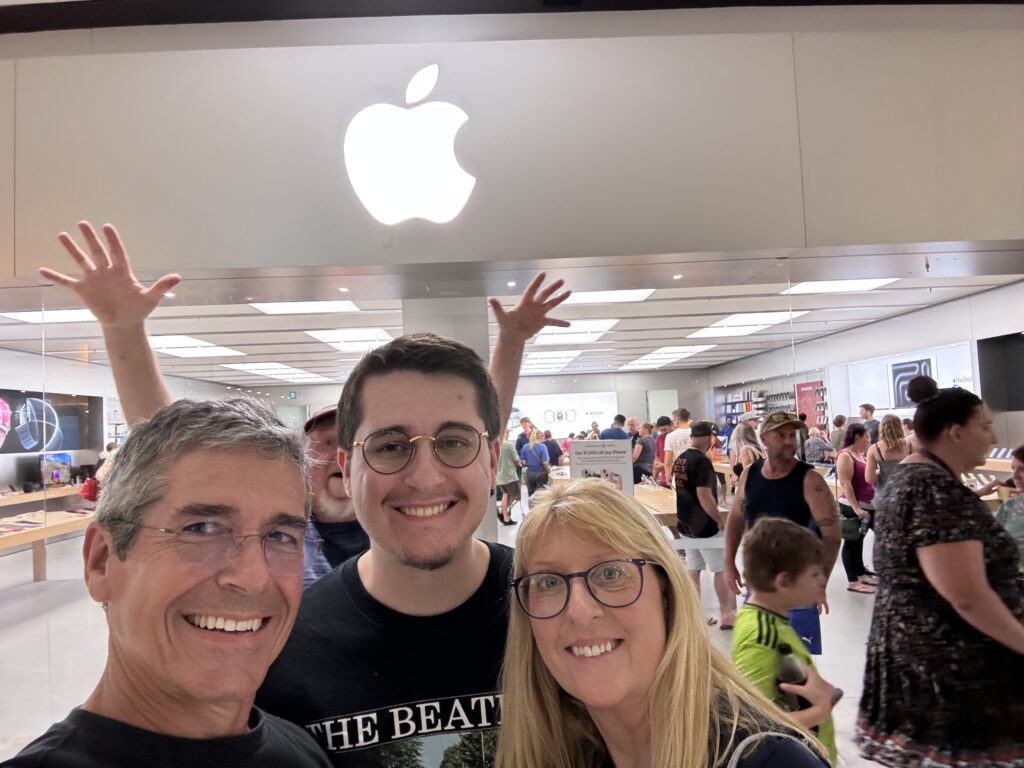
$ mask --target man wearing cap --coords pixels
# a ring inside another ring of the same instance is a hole
[[[369,539],[356,517],[351,498],[345,489],[341,470],[337,460],[337,405],[331,405],[316,412],[305,422],[304,429],[307,444],[313,460],[310,476],[312,491],[312,512],[305,534],[305,563],[303,581],[305,588],[349,558],[359,554],[369,548]]]
[[[725,566],[726,583],[739,595],[743,586],[735,561],[744,531],[761,517],[784,517],[809,528],[821,537],[824,547],[824,568],[827,578],[833,567],[841,545],[840,520],[835,498],[822,477],[810,465],[796,459],[797,435],[801,422],[795,413],[776,412],[765,416],[759,436],[766,449],[766,458],[754,461],[741,476],[734,504],[726,525]],[[789,619],[812,653],[821,654],[820,624],[818,618],[818,606],[828,610],[824,589],[817,606],[792,611]]]
[[[681,536],[691,539],[705,540],[706,548],[687,548],[680,554],[699,595],[701,571],[706,570],[712,573],[715,591],[718,598],[721,624],[722,629],[731,629],[735,620],[735,597],[724,577],[723,541],[725,524],[718,507],[718,479],[711,461],[707,454],[713,439],[714,431],[710,422],[700,421],[692,424],[690,430],[691,445],[675,461],[672,467],[672,474],[675,481],[677,513],[677,528]]]
[[[761,418],[760,414],[753,412],[748,412],[739,416],[737,422],[738,424],[750,422],[752,426],[756,431],[760,423]]]

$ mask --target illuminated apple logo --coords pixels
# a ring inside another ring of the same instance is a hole
[[[344,139],[344,156],[348,174],[355,193],[372,216],[382,224],[392,225],[414,217],[437,223],[447,223],[456,217],[468,201],[476,180],[459,165],[454,152],[455,135],[469,116],[455,105],[444,102],[429,102],[409,109],[385,103],[374,104],[362,110],[351,120]],[[438,65],[430,65],[416,73],[409,82],[406,93],[406,104],[415,104],[427,97],[436,84],[439,70]]]

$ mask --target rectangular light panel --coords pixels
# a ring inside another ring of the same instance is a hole
[[[382,328],[347,328],[319,331],[306,331],[307,334],[318,340],[328,344],[341,352],[364,352],[383,345],[391,341],[392,337]]]
[[[147,336],[151,348],[156,352],[182,358],[205,358],[212,357],[245,356],[244,352],[224,347],[216,346],[209,342],[183,335],[169,335],[165,336]]]
[[[332,379],[279,363],[249,363],[247,364],[220,364],[226,368],[246,372],[290,383],[330,383]]]
[[[881,279],[858,279],[836,280],[810,281],[799,283],[786,290],[782,291],[780,295],[797,295],[839,293],[854,293],[871,291],[897,281],[899,278],[885,278]]]
[[[646,300],[656,289],[635,289],[633,290],[587,291],[573,292],[563,305],[574,305],[639,302]]]
[[[28,323],[37,324],[88,322],[96,320],[95,316],[87,309],[25,311],[0,313],[1,316]]]
[[[596,342],[608,331],[618,323],[618,319],[575,320],[569,328],[555,327],[547,327],[538,334],[534,340],[534,345],[565,345],[588,344]]]
[[[690,357],[704,351],[714,348],[718,345],[706,345],[676,346],[663,347],[620,367],[620,370],[643,370],[656,369],[673,362]]]
[[[353,302],[349,301],[337,300],[339,301],[306,301],[263,303],[251,303],[250,306],[266,314],[274,315],[344,313],[359,312],[360,310]]]

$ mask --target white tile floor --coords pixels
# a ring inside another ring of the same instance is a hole
[[[106,655],[106,634],[103,613],[87,594],[81,579],[81,536],[49,544],[49,582],[32,583],[29,551],[0,556],[0,753],[0,760],[6,759],[87,697],[102,671]],[[847,592],[841,568],[837,568],[828,589],[833,613],[822,620],[824,653],[818,663],[822,675],[846,692],[834,714],[842,765],[852,768],[876,765],[858,757],[851,741],[859,694],[873,598]],[[715,600],[709,578],[703,579],[702,591],[707,613],[715,613]],[[730,634],[714,627],[709,630],[716,645],[728,655]],[[499,541],[512,546],[518,527],[499,527]]]

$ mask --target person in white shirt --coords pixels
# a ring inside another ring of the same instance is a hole
[[[691,431],[690,427],[691,421],[690,412],[684,408],[678,408],[672,414],[674,430],[667,435],[665,441],[665,452],[664,464],[667,473],[671,479],[673,462],[691,446]]]

